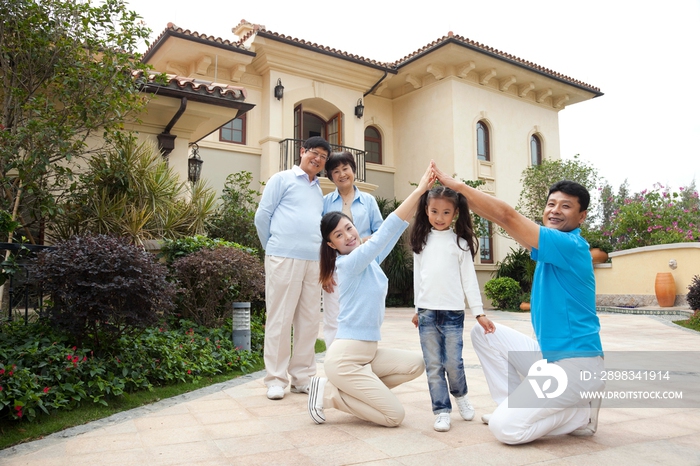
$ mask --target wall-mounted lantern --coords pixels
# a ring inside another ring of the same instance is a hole
[[[359,98],[357,104],[355,108],[355,114],[357,118],[362,118],[363,116],[364,110],[364,106],[362,102],[362,100],[363,99]]]
[[[284,88],[281,82],[281,79],[278,79],[277,84],[274,89],[274,96],[278,99],[276,100],[280,100],[283,98],[283,94]]]
[[[200,157],[198,153],[199,149],[197,143],[191,144],[192,150],[192,154],[188,161],[188,178],[190,182],[194,184],[200,179],[203,162]]]

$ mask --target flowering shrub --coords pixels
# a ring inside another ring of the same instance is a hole
[[[108,354],[99,355],[89,349],[70,344],[72,337],[59,333],[44,323],[34,323],[26,326],[20,323],[8,324],[0,327],[0,417],[18,420],[32,420],[41,412],[47,413],[60,409],[71,409],[82,403],[98,403],[106,405],[108,399],[120,396],[126,392],[149,389],[153,386],[196,381],[203,377],[239,370],[246,372],[260,361],[262,352],[262,323],[254,320],[251,324],[252,352],[238,350],[232,343],[232,326],[230,318],[222,328],[208,329],[183,320],[147,329],[137,337],[122,336]]]
[[[688,192],[684,188],[680,188],[679,192],[673,192],[669,188],[657,183],[651,191],[644,190],[631,196],[616,200],[617,205],[603,231],[604,235],[610,238],[615,250],[622,250],[645,246],[683,242],[700,241],[700,204],[697,191]]]

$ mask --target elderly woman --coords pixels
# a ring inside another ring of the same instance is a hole
[[[353,155],[347,151],[332,153],[325,165],[328,178],[336,185],[336,190],[325,196],[323,214],[335,211],[340,211],[347,215],[355,225],[362,239],[365,240],[377,231],[383,220],[376,201],[372,195],[360,191],[355,185],[356,164]],[[337,281],[337,276],[334,272],[332,281],[323,284],[323,314],[324,326],[323,330],[325,343],[328,348],[335,338],[338,326],[337,321],[339,311]]]

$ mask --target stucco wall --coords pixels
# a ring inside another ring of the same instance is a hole
[[[625,306],[658,305],[654,292],[656,274],[662,272],[670,272],[674,278],[677,298],[676,305],[683,305],[685,301],[682,297],[687,294],[687,288],[694,275],[700,275],[700,243],[675,243],[677,244],[661,245],[633,249],[611,253],[612,264],[603,264],[595,266],[596,288],[597,300],[599,305],[621,305]],[[677,266],[674,270],[668,265],[671,260],[676,262]]]

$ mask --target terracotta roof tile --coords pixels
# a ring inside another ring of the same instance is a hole
[[[216,43],[235,48],[242,48],[239,42],[234,42],[221,38],[198,33],[198,32],[187,29],[180,28],[171,22],[169,22],[163,31],[151,44],[144,54],[144,58],[154,51],[152,50],[157,47],[159,43],[166,35],[175,33]]]
[[[184,89],[203,95],[207,95],[215,97],[220,97],[232,100],[245,100],[246,96],[246,92],[245,88],[195,79],[196,78],[186,77],[170,74],[165,74],[167,81],[164,87]],[[157,73],[149,73],[146,79],[147,84],[156,85],[158,84],[156,80]],[[135,79],[142,78],[144,74],[140,71],[135,71],[131,73]]]
[[[449,41],[459,43],[466,46],[477,49],[495,56],[503,58],[516,64],[523,65],[534,70],[539,72],[579,86],[588,88],[599,93],[600,89],[583,82],[559,73],[526,60],[524,60],[511,54],[506,53],[459,35],[454,35],[451,31],[446,35],[436,40],[395,62],[390,65],[397,69],[418,56],[446,43]]]
[[[435,48],[450,42],[456,43],[474,49],[532,70],[570,84],[588,89],[599,94],[601,89],[559,73],[531,62],[453,33],[449,31],[447,35],[435,40],[418,50],[392,63],[381,62],[301,39],[295,38],[267,30],[264,26],[241,20],[237,27],[244,24],[253,26],[253,30],[249,31],[245,36],[234,42],[201,34],[180,28],[172,23],[168,23],[167,27],[146,52],[143,56],[148,56],[152,49],[162,38],[166,34],[175,32],[179,34],[186,35],[243,50],[247,50],[243,44],[252,36],[258,34],[282,41],[296,44],[341,58],[348,59],[365,63],[395,72],[402,66]]]
[[[386,68],[392,68],[391,64],[374,60],[346,52],[340,50],[301,39],[294,38],[268,30],[263,27],[256,32],[252,32],[252,31],[239,41],[239,44],[243,42],[249,38],[251,34],[262,33],[267,35],[284,41],[297,43],[308,47],[313,48],[345,58],[351,59]]]

